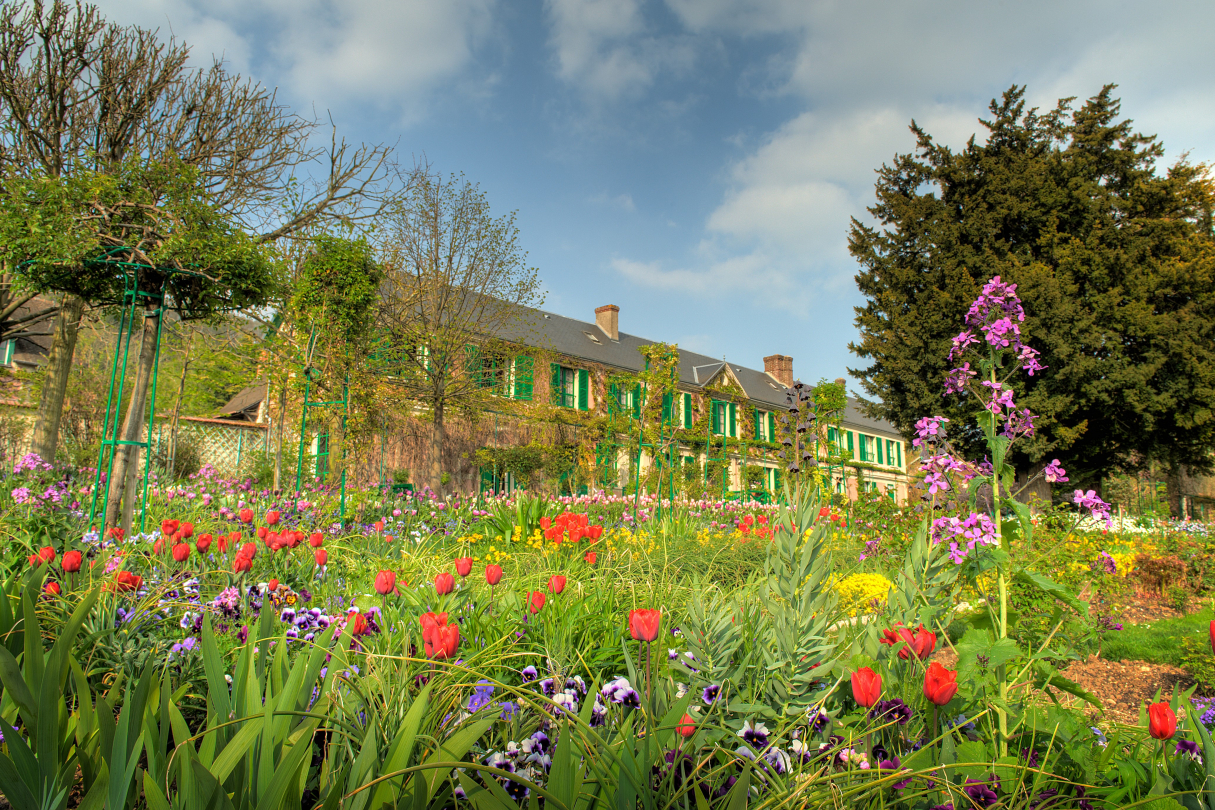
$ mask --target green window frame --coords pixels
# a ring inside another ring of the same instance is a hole
[[[736,403],[730,402],[728,412],[729,418],[728,425],[730,437],[737,438],[737,407]]]
[[[673,423],[673,394],[668,392],[663,394],[662,403],[662,418],[665,423]]]
[[[559,407],[574,408],[578,406],[578,376],[575,369],[555,363],[551,365],[551,388],[552,404]]]
[[[880,465],[885,464],[884,459],[883,446],[885,442],[881,437],[876,437],[875,439],[877,462]]]
[[[690,429],[693,425],[692,396],[690,393],[683,393],[683,406],[682,410],[683,426],[686,429]]]
[[[854,437],[852,431],[846,431],[847,449],[850,454],[855,454],[854,443]]]
[[[901,469],[903,469],[903,461],[901,448],[902,446],[902,442],[896,442],[895,446],[897,453],[897,466]]]

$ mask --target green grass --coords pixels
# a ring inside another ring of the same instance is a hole
[[[1209,608],[1181,618],[1159,620],[1146,625],[1125,625],[1123,630],[1108,632],[1101,648],[1102,658],[1113,661],[1128,660],[1140,660],[1156,663],[1182,666],[1182,639],[1188,637],[1206,642],[1211,621],[1215,618],[1215,613]]]

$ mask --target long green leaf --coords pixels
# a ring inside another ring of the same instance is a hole
[[[240,762],[261,733],[264,717],[255,717],[247,720],[237,733],[233,736],[216,757],[209,770],[220,783],[224,782],[236,766]]]
[[[298,780],[298,770],[307,764],[305,758],[310,756],[312,747],[312,736],[320,721],[314,717],[303,724],[303,732],[275,769],[266,791],[258,799],[257,810],[276,810],[283,805],[288,796],[288,791],[294,782]]]
[[[468,751],[494,723],[498,719],[496,714],[491,715],[464,726],[441,743],[439,749],[434,752],[425,760],[424,764],[431,763],[460,761]],[[432,768],[425,771],[426,795],[428,799],[435,795],[436,786],[447,777],[450,769],[440,768]]]
[[[434,683],[429,681],[414,701],[406,715],[398,733],[391,744],[386,758],[380,770],[380,776],[406,768],[412,756],[417,734],[426,713],[429,703],[429,696]],[[395,804],[400,795],[403,782],[395,779],[386,781],[378,785],[372,798],[371,807],[376,808],[381,807],[386,802]]]

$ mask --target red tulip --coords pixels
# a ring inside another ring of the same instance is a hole
[[[566,577],[561,575],[553,575],[548,582],[548,589],[553,593],[559,595],[564,590],[566,583]]]
[[[172,555],[174,560],[179,563],[185,562],[188,558],[190,554],[191,548],[188,544],[180,543],[173,546],[172,551]]]
[[[234,545],[240,543],[243,537],[242,533],[238,531],[234,531],[229,534],[229,541]]]
[[[685,713],[676,727],[677,733],[685,739],[690,739],[695,733],[696,729],[694,719],[689,714]]]
[[[161,528],[163,534],[167,536],[172,536],[177,531],[180,526],[180,521],[175,520],[166,519],[162,521]]]
[[[75,573],[80,570],[82,562],[82,555],[80,551],[73,550],[64,553],[61,564],[63,571],[67,573]]]
[[[381,533],[384,531],[385,525],[384,520],[377,520],[374,524],[375,531]]]
[[[31,568],[37,567],[43,564],[39,556],[35,554],[27,556],[28,563]]]
[[[211,533],[200,534],[195,543],[195,547],[200,555],[204,555],[209,548],[213,540]]]
[[[251,559],[255,557],[257,552],[257,545],[251,542],[246,542],[241,548],[239,553]]]
[[[226,553],[229,546],[229,541],[228,536],[220,534],[217,540],[217,546],[220,553]]]
[[[322,546],[324,541],[324,535],[318,531],[310,535],[309,542],[311,546],[318,548]]]
[[[319,548],[314,553],[315,562],[318,567],[323,567],[327,565],[328,555],[327,551],[323,548]]]
[[[1149,733],[1154,739],[1167,740],[1173,737],[1177,728],[1177,718],[1169,703],[1162,701],[1148,706],[1149,724]]]
[[[252,566],[252,559],[242,554],[237,554],[233,564],[234,573],[242,573],[250,571]]]
[[[468,576],[470,574],[473,561],[471,557],[463,557],[455,559],[455,565],[457,573],[463,578]]]
[[[44,593],[55,596],[60,595],[61,591],[59,584],[54,581],[48,581],[44,586]]]
[[[376,576],[374,582],[375,589],[381,596],[385,596],[395,590],[396,586],[396,575],[393,571],[387,570],[381,570]]]
[[[117,576],[116,591],[123,592],[136,591],[142,586],[142,577],[138,576],[126,571],[120,571]]]
[[[852,673],[851,680],[853,695],[857,703],[866,708],[870,708],[877,703],[881,692],[881,676],[868,667],[864,667]]]
[[[114,526],[107,530],[107,536],[117,541],[121,542],[124,536],[124,533],[121,527]]]
[[[491,587],[497,585],[500,581],[502,579],[503,573],[501,566],[490,564],[486,566],[485,575],[486,581]]]
[[[256,534],[259,540],[266,540],[269,533],[269,529],[265,526],[261,526],[256,529]]]
[[[883,637],[879,642],[892,646],[899,646],[898,655],[901,660],[909,660],[912,655],[922,661],[934,652],[936,641],[936,634],[926,630],[921,624],[915,632],[899,624],[892,628],[883,631]]]
[[[42,563],[53,563],[56,558],[56,552],[53,547],[47,546],[39,550],[38,556]]]
[[[1215,652],[1215,621],[1212,621],[1210,625],[1210,641],[1213,652]]]
[[[597,557],[597,553],[593,551],[589,551],[584,555],[584,559],[587,564],[592,565],[596,564]]]
[[[659,632],[662,615],[661,611],[657,609],[641,609],[630,611],[628,618],[630,632],[634,640],[652,642],[657,639]]]
[[[451,658],[456,654],[460,640],[459,625],[455,624],[451,624],[436,627],[429,642],[425,644],[428,657],[440,660]]]
[[[603,531],[603,525],[595,525],[588,528],[588,532],[592,542],[596,542],[602,537]]]
[[[541,529],[547,531],[552,524],[550,518],[546,517],[541,517],[539,523]]]
[[[352,636],[360,636],[367,633],[369,626],[366,618],[361,612],[353,611],[348,614],[348,625],[350,626]]]
[[[420,620],[423,630],[423,638],[426,639],[432,634],[435,628],[447,624],[448,613],[439,613],[429,612],[421,615]]]
[[[239,511],[239,520],[245,524],[252,524],[254,517],[253,509],[246,508]]]
[[[437,594],[442,595],[450,594],[454,588],[454,578],[452,574],[448,572],[441,572],[435,576],[434,582]]]
[[[267,588],[268,592],[276,591],[279,585],[279,580],[276,578],[272,578],[267,584]]]
[[[956,671],[948,670],[938,662],[934,661],[929,664],[924,678],[923,693],[930,702],[938,706],[944,706],[950,702],[958,690]]]
[[[265,523],[271,526],[276,525],[280,519],[280,513],[277,511],[267,511],[265,518]]]
[[[541,591],[532,591],[530,596],[529,605],[529,609],[532,614],[538,613],[543,607],[546,600],[545,594]]]
[[[179,531],[181,531],[183,537],[187,539],[193,536],[194,530],[194,525],[190,522],[185,522],[181,524]]]

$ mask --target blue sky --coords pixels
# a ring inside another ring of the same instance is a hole
[[[991,99],[1013,83],[1026,84],[1032,104],[1051,107],[1059,96],[1090,97],[1106,82],[1119,83],[1124,111],[1142,131],[1160,135],[1172,160],[1185,151],[1197,162],[1215,160],[1214,2],[925,2],[921,0],[513,0],[112,0],[98,4],[110,19],[170,32],[190,43],[199,62],[220,53],[234,69],[279,89],[281,99],[303,114],[331,115],[349,140],[394,143],[406,161],[423,154],[440,172],[461,172],[483,187],[496,214],[517,210],[522,244],[546,285],[546,309],[591,321],[596,305],[618,304],[621,330],[759,368],[766,354],[792,355],[795,375],[808,381],[841,376],[859,361],[848,352],[858,294],[846,245],[849,216],[865,217],[877,166],[913,146],[906,126],[913,117],[943,142],[962,146]]]

